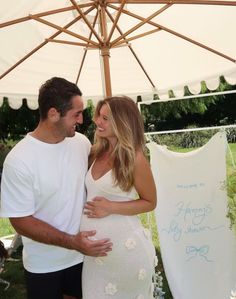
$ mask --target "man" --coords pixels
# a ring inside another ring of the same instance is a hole
[[[109,239],[95,240],[96,231],[79,232],[80,219],[85,198],[85,191],[84,182],[88,164],[88,156],[90,149],[90,144],[87,138],[83,135],[75,132],[77,124],[83,123],[83,103],[81,97],[81,92],[76,85],[62,78],[53,77],[40,87],[38,100],[39,104],[40,120],[38,126],[14,147],[5,159],[2,176],[0,217],[9,217],[11,223],[17,232],[23,236],[23,262],[25,271],[28,299],[56,299],[67,298],[82,298],[80,279],[82,267],[83,254],[94,256],[106,256],[112,245]]]

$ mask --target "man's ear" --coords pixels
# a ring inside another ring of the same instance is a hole
[[[59,121],[60,117],[60,113],[54,108],[50,108],[48,111],[48,118],[51,122],[55,122]]]

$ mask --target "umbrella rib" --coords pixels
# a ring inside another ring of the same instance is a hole
[[[119,46],[123,44],[139,38],[152,34],[158,32],[162,30],[161,28],[156,28],[158,29],[154,29],[138,35],[128,38],[123,41],[121,41],[115,44],[115,47]]]
[[[74,7],[72,6],[68,7],[63,8],[47,11],[35,14],[30,15],[32,16],[40,17],[46,16],[63,12],[69,11],[74,9]],[[31,20],[32,17],[28,16],[19,18],[9,21],[2,23],[0,23],[0,28],[6,27],[9,26],[19,23]],[[88,3],[84,4],[79,5],[84,8],[92,6],[94,6],[94,4],[92,3]]]
[[[127,44],[132,54],[133,54],[139,65],[143,71],[148,80],[152,86],[154,89],[155,87],[155,85],[148,74],[140,60],[137,55],[133,49],[131,45],[129,45],[127,40],[125,37],[124,40]],[[106,12],[109,17],[113,23],[114,19],[110,13],[107,9],[106,7]],[[119,26],[116,23],[116,27],[120,34],[123,35],[123,33]]]
[[[81,74],[83,67],[85,59],[87,55],[88,50],[87,47],[90,44],[87,44],[86,48],[83,55],[80,67],[78,73],[76,80],[76,84],[78,84],[79,78]],[[93,26],[94,28],[98,17],[98,9],[93,22]],[[89,35],[89,39],[91,39],[93,32],[91,31]]]
[[[166,5],[157,11],[155,12],[147,18],[142,18],[141,22],[140,23],[136,25],[125,33],[116,39],[111,42],[111,46],[113,46],[119,41],[123,38],[132,33],[139,28],[150,21],[152,19],[161,13],[165,10],[169,8],[172,4],[168,4]],[[126,11],[122,9],[122,12]]]
[[[64,40],[54,39],[49,38],[44,40],[47,40],[45,41],[56,43],[65,44],[79,46],[87,47],[88,45],[88,43],[83,43],[68,41]],[[97,47],[91,45],[90,47],[92,48],[93,47],[97,49]]]
[[[200,0],[196,1],[192,0],[145,0],[127,0],[127,3],[132,4],[170,4],[168,3],[175,4],[183,4],[208,5],[213,5],[232,6],[236,6],[236,2],[234,1],[222,1],[204,0]],[[108,4],[115,3],[120,3],[120,0],[106,0],[107,5]]]
[[[100,44],[101,42],[102,44],[102,41],[100,37],[92,26],[89,22],[85,15],[84,14],[82,10],[76,2],[75,0],[70,0],[70,1],[74,6],[83,19],[86,24],[93,33],[95,37],[96,37]]]
[[[235,63],[236,63],[236,60],[233,58],[225,54],[203,44],[188,37],[170,29],[158,24],[157,24],[161,29],[167,32],[185,40],[198,46],[215,54],[224,58]]]
[[[226,59],[235,63],[236,63],[236,60],[233,58],[205,45],[192,39],[177,32],[161,25],[152,21],[148,21],[147,23],[152,25],[165,31],[169,33],[185,40],[196,45],[205,49],[213,53]],[[124,13],[137,19],[143,20],[147,20],[146,19],[129,11],[125,10],[123,10],[123,14]],[[116,6],[109,4],[108,6],[116,10],[117,9]]]
[[[31,56],[41,48],[47,44],[48,42],[49,41],[44,41],[27,54],[16,63],[12,66],[6,71],[1,75],[0,76],[0,80],[4,77],[14,69],[28,58]],[[68,28],[81,19],[81,16],[79,16],[73,20],[69,23],[62,28]],[[50,38],[52,39],[59,35],[61,33],[60,29],[59,31],[53,34]],[[84,13],[88,13],[94,9],[95,8],[91,7]]]
[[[113,25],[110,32],[108,37],[106,43],[109,44],[115,29],[119,19],[122,12],[122,10],[125,4],[126,4],[126,0],[122,0],[122,2],[117,14],[115,20],[113,21]]]
[[[100,45],[99,44],[80,35],[55,24],[45,20],[34,16],[30,16],[32,19],[37,21],[54,28],[60,31],[77,38],[90,43],[96,46]],[[94,9],[93,7],[92,11]]]

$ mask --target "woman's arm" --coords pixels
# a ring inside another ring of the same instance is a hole
[[[101,218],[107,216],[111,214],[130,215],[134,215],[150,211],[155,209],[157,200],[156,197],[156,189],[153,177],[150,166],[143,153],[141,151],[137,153],[136,158],[134,174],[134,186],[138,192],[139,198],[138,200],[127,201],[121,202],[111,201],[103,197],[96,197],[91,201],[87,202],[85,206],[85,213],[88,217],[93,218]]]

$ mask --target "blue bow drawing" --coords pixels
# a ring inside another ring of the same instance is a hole
[[[209,260],[207,256],[207,255],[209,251],[209,247],[208,245],[204,245],[198,248],[194,246],[187,246],[186,249],[186,254],[190,256],[189,257],[187,260],[188,261],[193,258],[199,257],[198,256],[203,258],[208,262],[212,262],[212,260]]]

